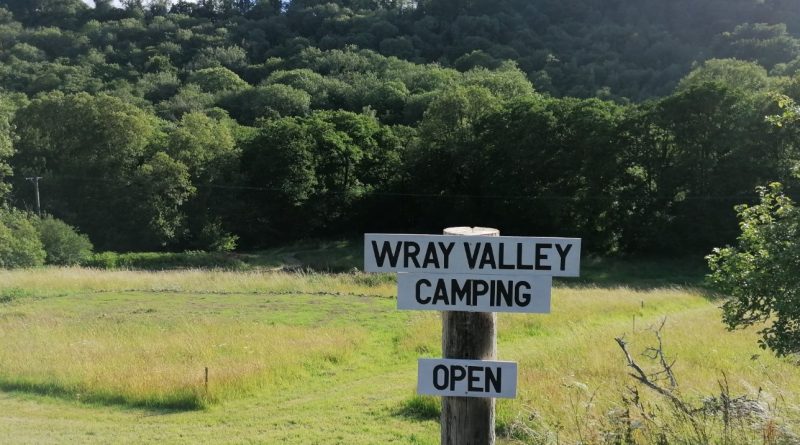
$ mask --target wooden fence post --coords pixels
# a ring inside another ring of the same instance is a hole
[[[442,397],[441,429],[441,445],[495,445],[495,398],[450,397]],[[484,360],[495,360],[497,348],[496,337],[496,313],[450,312],[442,312],[442,349],[444,358],[449,359]],[[444,235],[483,236],[499,236],[499,230],[490,228],[453,227],[444,230]]]

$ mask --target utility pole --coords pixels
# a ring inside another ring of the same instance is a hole
[[[40,199],[39,184],[39,180],[43,178],[37,176],[33,177],[27,177],[26,180],[30,181],[34,184],[36,203],[36,207],[38,216],[41,217],[41,208]]]

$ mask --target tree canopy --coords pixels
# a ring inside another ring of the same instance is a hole
[[[100,0],[93,9],[76,0],[0,1],[0,200],[16,208],[31,209],[35,198],[28,176],[39,176],[43,210],[87,234],[98,248],[120,250],[253,248],[303,237],[351,236],[365,230],[440,231],[442,226],[471,224],[501,227],[507,233],[583,236],[589,252],[699,252],[736,239],[735,204],[756,202],[755,186],[780,180],[789,196],[797,191],[798,133],[788,116],[779,127],[781,107],[800,99],[800,56],[797,35],[800,13],[785,2],[704,0],[668,2],[563,0],[289,1],[129,1],[122,7]]]

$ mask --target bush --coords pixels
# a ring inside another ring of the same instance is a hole
[[[207,269],[243,270],[248,268],[247,264],[234,254],[218,252],[189,251],[181,253],[137,252],[127,253],[105,252],[93,255],[85,264],[90,267],[105,269],[158,270],[185,269],[190,268]]]
[[[84,264],[86,266],[101,269],[114,269],[118,267],[119,257],[118,253],[112,252],[103,252],[101,253],[97,253],[91,256]]]
[[[82,264],[91,257],[93,246],[89,239],[86,235],[78,233],[73,227],[51,216],[46,216],[35,223],[46,254],[46,263],[57,265],[75,265]]]
[[[0,208],[0,268],[29,267],[43,265],[46,254],[38,233],[27,213],[14,209]]]
[[[202,246],[213,252],[231,252],[236,249],[238,238],[239,237],[225,231],[219,222],[208,222],[202,229],[198,240],[201,246]]]
[[[784,193],[780,184],[775,183],[759,188],[760,202],[752,206],[742,205],[737,207],[741,230],[737,246],[716,249],[707,257],[711,273],[709,277],[711,284],[719,291],[730,296],[723,306],[723,320],[730,329],[742,328],[757,324],[766,324],[761,331],[760,347],[772,350],[780,356],[800,353],[800,273],[800,209]]]

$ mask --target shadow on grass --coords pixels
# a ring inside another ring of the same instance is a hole
[[[605,258],[591,257],[583,258],[581,264],[581,274],[579,278],[556,278],[557,283],[568,286],[592,286],[604,288],[625,287],[642,290],[650,290],[658,288],[681,287],[689,287],[698,289],[711,298],[712,293],[705,283],[705,276],[708,272],[707,265],[702,256],[697,257],[665,258],[632,257],[620,258]]]
[[[577,278],[555,279],[559,283],[569,286],[593,286],[606,288],[625,287],[643,290],[673,287],[692,287],[711,294],[705,283],[705,276],[708,272],[707,263],[701,254],[696,256],[669,258],[665,257],[584,257],[581,261],[581,276]],[[296,246],[293,252],[287,248],[280,249],[281,253],[290,255],[302,269],[320,272],[348,272],[354,270],[360,270],[363,266],[363,242],[359,241],[311,242]],[[266,255],[274,257],[277,250],[263,252]]]
[[[51,397],[89,404],[108,406],[117,406],[126,408],[141,409],[149,411],[153,414],[167,414],[179,412],[202,410],[208,406],[208,401],[200,394],[189,392],[179,393],[162,397],[144,398],[133,398],[114,393],[101,391],[86,391],[78,387],[67,387],[54,383],[43,383],[7,380],[0,378],[0,391],[11,393],[20,393]]]
[[[360,270],[363,266],[363,240],[328,241],[311,240],[250,253],[191,252],[177,253],[128,253],[124,254],[106,253],[97,254],[87,266],[108,269],[161,270],[195,268],[199,269],[248,270],[270,269],[299,270],[327,273],[340,273]],[[568,286],[623,287],[645,290],[669,287],[691,287],[710,292],[703,279],[708,270],[702,254],[693,256],[681,257],[600,257],[588,256],[581,259],[581,276],[577,278],[556,279],[557,283]]]
[[[9,304],[19,299],[24,298],[30,297],[31,293],[25,290],[20,288],[12,287],[13,288],[0,289],[0,304]]]
[[[393,415],[406,418],[412,420],[422,421],[439,420],[441,413],[441,404],[439,398],[431,396],[415,395],[402,403],[393,413]]]
[[[92,268],[112,270],[140,270],[151,271],[195,269],[242,271],[271,269],[298,270],[308,270],[318,272],[348,272],[361,267],[363,263],[362,248],[360,242],[340,241],[307,241],[254,252],[208,252],[198,251],[176,252],[133,252],[127,253],[105,252],[95,254],[82,265]]]

